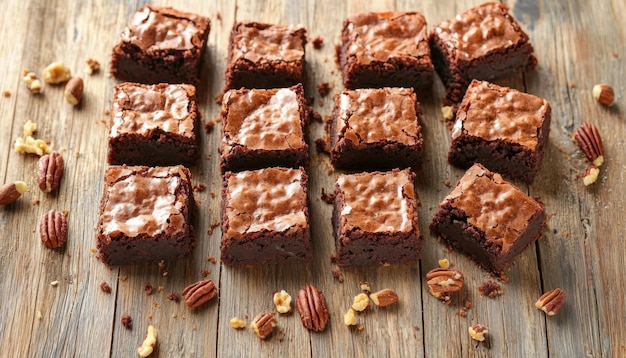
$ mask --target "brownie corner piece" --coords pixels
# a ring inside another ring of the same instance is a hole
[[[348,89],[365,88],[396,87],[412,87],[417,89],[429,87],[432,82],[434,67],[431,60],[425,17],[419,12],[365,12],[351,15],[344,21],[341,44],[338,48],[338,61],[342,69],[342,76],[344,87]]]
[[[112,266],[136,264],[183,258],[189,255],[195,246],[195,236],[191,220],[192,212],[195,204],[193,196],[190,170],[182,166],[161,167],[129,166],[124,165],[108,167],[104,177],[104,188],[100,203],[97,231],[97,244],[100,259],[107,265]]]
[[[535,67],[537,63],[532,46],[527,35],[516,20],[510,15],[506,6],[499,3],[489,2],[470,9],[451,19],[442,22],[435,27],[429,37],[433,63],[446,88],[446,101],[456,103],[460,101],[467,87],[472,79],[489,80],[511,75]]]
[[[421,256],[423,240],[419,232],[416,196],[414,185],[414,174],[408,169],[400,170],[396,169],[388,172],[366,172],[355,174],[343,174],[337,178],[335,186],[335,200],[333,212],[333,225],[336,242],[336,260],[340,266],[354,265],[375,265],[415,263]]]
[[[221,259],[225,264],[234,265],[259,264],[280,264],[310,262],[312,257],[307,192],[307,174],[303,168],[294,169],[288,168],[274,167],[235,173],[227,172],[224,176],[222,195],[222,219]]]
[[[451,136],[451,145],[448,154],[449,163],[458,167],[467,168],[477,162],[491,170],[507,177],[520,180],[529,183],[533,182],[540,169],[550,130],[551,108],[548,102],[544,99],[506,87],[499,86],[485,81],[473,80],[470,85],[457,111],[456,120]]]
[[[146,165],[173,165],[182,164],[189,165],[193,164],[198,160],[200,153],[198,142],[198,127],[200,119],[200,113],[198,109],[195,86],[187,84],[164,84],[148,85],[124,82],[115,86],[113,95],[109,134],[108,139],[108,152],[107,159],[109,164]]]
[[[420,123],[421,109],[413,88],[385,88],[345,90],[337,95],[335,99],[335,105],[329,127],[331,149],[330,154],[332,165],[340,169],[375,169],[380,170],[397,168],[418,167],[422,160],[424,143]]]
[[[302,83],[288,88],[272,89],[243,89],[229,90],[223,97],[221,114],[222,126],[222,139],[220,147],[221,168],[222,172],[231,171],[252,170],[261,168],[278,166],[295,168],[308,165],[309,158],[308,145],[305,138],[309,112]]]
[[[307,42],[306,29],[299,25],[283,25],[254,22],[238,22],[234,24],[230,35],[228,63],[225,76],[226,80],[225,90],[243,88],[261,88],[265,89],[287,87],[306,82],[305,46]]]
[[[122,80],[151,84],[158,83],[186,83],[198,85],[200,81],[199,75],[210,29],[210,19],[197,14],[180,11],[170,7],[164,7],[145,5],[136,12],[130,23],[121,34],[121,40],[113,49],[110,70],[112,76]]]
[[[529,197],[517,187],[505,181],[499,174],[491,172],[480,164],[476,164],[469,168],[450,193],[441,203],[430,225],[431,232],[440,237],[451,247],[467,255],[483,268],[499,275],[523,250],[542,236],[547,217],[542,203]]]

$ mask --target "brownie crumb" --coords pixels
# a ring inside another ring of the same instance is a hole
[[[213,120],[209,120],[211,121],[207,121],[204,126],[205,132],[208,134],[212,132],[214,128],[215,124],[215,121]]]
[[[178,303],[180,301],[180,297],[178,293],[174,292],[173,292],[168,295],[167,294],[167,299]]]
[[[125,281],[129,278],[125,275],[121,276],[120,276],[119,280],[121,281]]]
[[[121,324],[127,329],[132,329],[132,317],[129,315],[122,315],[121,318]]]
[[[332,88],[328,82],[323,82],[317,85],[317,90],[320,95],[320,96],[324,97],[328,95],[330,92]]]
[[[330,153],[330,139],[328,136],[324,136],[326,137],[319,138],[315,140],[316,147],[316,151],[319,153]]]
[[[316,111],[311,111],[311,115],[310,116],[312,120],[317,122],[322,123],[323,121],[323,119],[321,115]]]
[[[212,256],[208,256],[206,259],[206,261],[210,262],[214,264],[216,263],[216,261],[215,257]],[[213,224],[212,225],[213,227]],[[219,227],[219,224],[218,225]]]
[[[323,107],[324,106],[324,102],[321,98],[319,101],[318,99],[318,105],[319,107]]]
[[[443,183],[444,185],[450,188],[451,187],[451,183],[450,180],[445,180]]]
[[[104,292],[110,294],[112,292],[112,288],[111,287],[107,282],[103,281],[100,284],[100,289]]]
[[[340,270],[336,269],[331,271],[334,278],[335,279],[341,283],[343,283],[345,279],[343,274]]]
[[[9,97],[11,96],[11,92],[7,90],[4,90],[2,93],[3,96],[5,97]]]
[[[34,199],[30,202],[34,205],[38,205],[40,204],[40,200],[38,199]]]
[[[158,265],[159,269],[163,269],[165,266],[165,262],[164,260],[160,260],[158,263]]]
[[[109,109],[105,109],[103,112],[103,114],[108,116],[109,114],[110,116],[110,112],[111,113]]]
[[[313,38],[312,44],[315,50],[316,49],[321,49],[322,45],[323,47],[324,40],[322,37],[318,36],[314,39]]]
[[[500,284],[496,282],[491,280],[486,280],[488,281],[483,282],[480,287],[478,287],[479,292],[484,296],[491,297],[489,298],[494,298],[503,294],[504,292]]]
[[[205,191],[207,187],[205,183],[198,183],[197,185],[193,186],[193,190],[196,192],[203,192]]]
[[[162,286],[158,286],[157,288],[157,292],[159,292],[159,293],[163,291],[164,289],[164,287]]]
[[[153,285],[152,285],[149,281],[144,284],[144,291],[148,296],[152,294],[154,289]]]
[[[202,269],[201,275],[206,278],[209,274],[211,274],[212,271],[209,269],[204,269],[203,271]]]
[[[220,92],[215,96],[214,100],[216,104],[221,105],[223,100],[224,92]]]
[[[329,204],[333,204],[335,197],[334,193],[326,193],[324,188],[322,188],[321,194],[321,198],[325,203]]]
[[[216,195],[215,192],[211,191],[213,192],[210,192],[211,197],[214,198],[215,198]]]
[[[461,317],[465,317],[467,314],[466,310],[464,309],[460,309],[457,313],[457,315]]]
[[[464,309],[467,310],[471,309],[472,306],[472,302],[470,300],[466,300],[464,305]]]
[[[221,12],[218,11],[216,14],[216,16],[217,20],[221,22],[222,20]]]

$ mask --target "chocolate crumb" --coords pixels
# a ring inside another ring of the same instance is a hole
[[[330,153],[330,139],[328,136],[324,136],[326,137],[319,138],[315,140],[316,148],[317,152],[320,153]]]
[[[132,317],[129,315],[122,315],[121,318],[121,324],[127,329],[132,329]]]
[[[162,274],[163,277],[167,277],[169,273],[169,272],[168,270],[164,270]]]
[[[144,284],[144,291],[148,296],[152,294],[154,289],[153,285],[152,285],[149,281]]]
[[[164,260],[160,260],[158,263],[158,265],[159,269],[163,269],[165,266],[165,262]]]
[[[211,274],[212,271],[209,269],[204,269],[205,270],[202,270],[201,274],[203,277],[207,277],[210,273]]]
[[[333,270],[331,271],[334,278],[340,282],[341,283],[343,283],[345,279],[343,274],[340,270],[336,269],[338,270]]]
[[[322,45],[323,47],[324,40],[322,37],[318,36],[314,39],[313,38],[312,44],[315,50],[316,49],[321,49]]]
[[[450,188],[451,187],[451,183],[450,180],[445,180],[443,183],[444,185]]]
[[[110,294],[112,292],[112,288],[111,287],[107,282],[103,281],[100,284],[100,289],[104,292]]]
[[[121,276],[120,276],[119,280],[121,281],[125,281],[129,278],[125,275]]]
[[[180,301],[180,297],[178,293],[174,292],[173,292],[168,295],[167,294],[167,299],[178,303]]]
[[[222,18],[221,13],[219,10],[216,14],[216,16],[217,20],[221,22]]]
[[[311,120],[321,123],[323,123],[323,119],[321,115],[316,111],[311,111],[310,116]]]
[[[215,121],[211,120],[209,121],[207,121],[204,126],[205,132],[208,134],[212,132],[214,128],[215,124]]]
[[[214,100],[216,104],[221,105],[223,100],[224,92],[220,92],[215,96]]]
[[[40,200],[38,199],[34,199],[30,202],[34,205],[38,205],[40,204]]]
[[[478,287],[478,291],[484,296],[491,297],[489,298],[494,298],[503,294],[504,293],[502,288],[500,284],[496,282],[491,280],[488,280],[484,282]]]
[[[317,85],[317,90],[320,95],[320,96],[324,97],[328,95],[330,92],[332,88],[328,82],[323,82]]]
[[[216,263],[216,261],[215,257],[211,256],[208,256],[206,259],[206,261],[213,263]]]
[[[7,90],[4,90],[2,93],[3,96],[5,97],[9,97],[11,96],[11,92]]]
[[[333,193],[326,193],[324,188],[322,188],[321,194],[321,198],[325,203],[329,204],[333,204],[333,203],[335,199],[335,194]]]
[[[210,192],[211,197],[214,198],[215,198],[216,195],[215,192],[211,191],[213,192]]]
[[[109,109],[105,109],[103,112],[103,114],[108,116],[109,114],[110,116],[110,112],[111,113]]]
[[[204,192],[206,190],[207,186],[205,183],[197,183],[193,188],[194,191],[197,192]]]

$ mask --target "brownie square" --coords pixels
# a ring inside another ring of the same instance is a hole
[[[237,173],[227,172],[224,177],[222,196],[222,209],[223,215],[221,249],[221,260],[226,264],[236,265],[269,263],[274,264],[301,262],[307,262],[312,260],[307,193],[307,175],[303,168],[294,169],[275,167]]]
[[[485,3],[441,23],[432,32],[429,38],[434,66],[447,88],[446,97],[449,102],[458,103],[472,79],[491,80],[496,78],[515,74],[521,71],[535,67],[537,62],[533,54],[533,48],[529,41],[529,37],[522,29],[516,20],[508,13],[508,9],[505,5],[498,3]]]
[[[253,22],[238,22],[233,27],[230,38],[228,65],[226,72],[226,89],[251,88],[276,88],[287,87],[305,82],[305,56],[306,30],[303,26],[291,25],[287,26]]]
[[[221,172],[257,169],[264,167],[280,166],[297,168],[308,163],[308,146],[305,140],[305,131],[308,120],[309,113],[302,85],[297,85],[289,88],[271,89],[248,89],[230,90],[223,97],[221,115],[222,123],[221,162]]]
[[[198,111],[195,86],[183,84],[171,85],[166,84],[148,85],[133,83],[122,83],[115,86],[112,106],[108,144],[108,164],[147,165],[161,165],[192,164],[199,158],[199,152],[197,138],[197,126],[201,115]]]
[[[434,70],[431,60],[425,18],[420,12],[367,12],[351,15],[344,21],[342,33],[342,42],[338,50],[338,61],[342,69],[343,84],[347,89],[389,87],[406,87],[421,88],[430,87]]]
[[[413,181],[415,176],[409,169],[401,170],[396,169],[388,172],[366,172],[358,174],[342,174],[336,179],[335,192],[335,203],[333,213],[333,224],[336,240],[336,260],[339,265],[377,265],[403,263],[415,263],[421,256],[423,239],[419,234],[417,206]]]
[[[423,151],[423,139],[418,119],[421,115],[421,110],[415,94],[413,88],[384,88],[380,89],[368,89],[346,90],[337,95],[335,99],[335,105],[329,129],[331,140],[331,162],[336,168],[345,169],[388,169],[402,167],[418,166],[421,162]]]
[[[482,267],[496,274],[501,273],[506,266],[529,245],[541,237],[543,228],[546,222],[546,215],[542,204],[528,196],[517,187],[505,181],[499,174],[491,172],[480,164],[474,164],[458,182],[452,191],[443,201],[430,226],[431,231],[440,237],[453,248],[466,254]]]
[[[448,154],[449,163],[462,168],[467,168],[477,161],[489,169],[511,178],[521,180],[527,183],[532,183],[541,166],[544,150],[549,136],[551,117],[551,108],[547,101],[541,98],[512,89],[481,81],[473,80],[457,112],[456,120],[452,134],[451,147]]]
[[[179,11],[170,7],[162,7],[146,5],[137,11],[128,27],[122,32],[120,43],[113,48],[110,73],[118,79],[150,84],[159,83],[186,83],[198,85],[202,58],[210,29],[210,20],[206,17],[191,13]]]
[[[190,217],[194,203],[190,171],[182,166],[160,167],[130,166],[110,166],[105,172],[103,193],[100,203],[100,214],[97,229],[97,244],[100,259],[107,265],[127,265],[182,258],[188,255],[195,245],[195,237]]]

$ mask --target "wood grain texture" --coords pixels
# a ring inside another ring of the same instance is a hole
[[[219,122],[210,133],[201,132],[203,159],[192,170],[194,184],[205,183],[206,191],[196,192],[197,206],[194,222],[199,242],[191,257],[183,261],[109,269],[96,259],[94,231],[106,164],[106,119],[115,80],[107,76],[111,49],[134,12],[146,1],[108,2],[101,0],[82,1],[3,0],[0,16],[0,91],[10,90],[10,97],[0,97],[0,175],[2,183],[24,179],[32,189],[15,203],[0,208],[0,290],[4,302],[0,307],[0,357],[83,356],[106,357],[135,356],[150,323],[158,329],[157,357],[260,356],[411,356],[415,357],[504,356],[569,357],[573,356],[616,357],[626,356],[626,304],[623,292],[626,282],[623,268],[626,161],[626,119],[624,115],[626,75],[626,31],[620,20],[626,13],[626,3],[620,0],[577,0],[565,2],[529,0],[503,1],[530,35],[540,66],[526,75],[497,82],[546,98],[552,106],[552,128],[542,170],[533,185],[519,185],[533,197],[540,197],[551,216],[543,238],[514,261],[502,296],[492,300],[478,294],[477,287],[490,277],[462,255],[447,250],[427,229],[439,203],[464,172],[447,164],[446,155],[450,141],[441,113],[442,83],[436,78],[432,93],[420,95],[426,148],[424,165],[417,169],[416,190],[420,198],[419,223],[426,242],[422,261],[409,266],[337,268],[330,260],[335,248],[330,222],[332,207],[320,199],[322,191],[332,192],[336,175],[326,155],[317,153],[313,142],[324,135],[323,123],[312,122],[309,131],[311,154],[309,193],[314,256],[312,264],[232,268],[219,264],[220,229],[211,227],[220,222]],[[222,92],[230,29],[237,20],[304,24],[308,30],[306,91],[322,117],[331,114],[334,95],[343,88],[334,57],[343,21],[349,14],[362,11],[415,10],[424,13],[430,27],[483,1],[477,0],[434,1],[392,0],[357,1],[227,0],[206,1],[165,0],[152,2],[210,16],[211,28],[198,95],[204,122],[217,119],[220,107],[213,99]],[[272,292],[284,289],[293,296],[309,282],[325,292],[331,316],[326,332],[307,332],[296,313],[277,316],[278,328],[268,340],[260,340],[251,329],[233,330],[228,323],[233,316],[250,322],[260,311],[273,311]],[[39,125],[36,137],[46,139],[65,157],[66,169],[57,195],[46,195],[36,187],[36,155],[14,153],[13,144],[28,117]],[[85,102],[75,109],[64,101],[62,86],[45,85],[43,94],[31,95],[22,82],[21,69],[29,69],[39,74],[48,63],[59,60],[85,79]],[[579,176],[587,164],[570,135],[585,120],[597,125],[603,137],[607,160],[598,183],[586,189]],[[446,256],[466,275],[466,287],[446,306],[429,294],[424,275]],[[361,330],[345,327],[342,319],[363,281],[375,290],[390,288],[399,293],[400,303],[383,309],[374,307],[358,317]],[[41,244],[36,227],[40,216],[51,209],[69,211],[69,241],[64,251],[50,251]],[[219,298],[196,311],[166,297],[205,276],[219,284]],[[547,317],[532,305],[541,293],[559,286],[567,292],[566,304],[556,317]],[[611,83],[617,92],[616,105],[608,109],[593,101],[590,89],[598,82]],[[490,328],[491,349],[470,339],[466,329],[477,322]],[[96,58],[104,67],[92,77],[83,74],[86,58]],[[332,85],[331,95],[321,98],[315,86],[323,81]],[[121,315],[134,317],[131,331],[120,325]],[[321,49],[312,48],[310,41],[319,36],[325,40]],[[103,280],[114,288],[110,295],[99,290]],[[473,304],[464,317],[458,313],[468,299]],[[147,281],[155,288],[150,296],[143,291]],[[343,276],[343,283],[334,277],[333,271]]]

